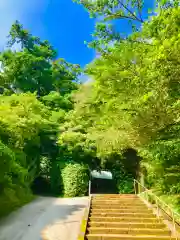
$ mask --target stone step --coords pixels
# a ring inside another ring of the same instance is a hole
[[[124,207],[123,208],[125,207],[128,208],[126,207],[131,207],[133,206],[138,208],[141,207],[147,208],[147,206],[143,203],[138,203],[138,204],[123,202],[125,203],[92,203],[91,205],[92,209],[93,207],[104,208],[109,208],[109,207],[113,208],[111,207],[116,208],[122,207],[120,208]]]
[[[139,205],[141,206],[133,205],[118,205],[120,204],[112,205],[103,205],[98,204],[94,205],[91,205],[91,209],[94,209],[92,210],[97,209],[101,210],[104,209],[110,209],[108,210],[115,209],[130,210],[130,211],[133,210],[141,211],[142,210],[148,209],[149,208],[145,205]]]
[[[126,240],[124,239],[131,240],[154,240],[152,239],[159,240],[176,240],[176,238],[174,237],[167,236],[161,235],[163,236],[147,235],[137,235],[115,234],[87,234],[86,237],[87,240]]]
[[[128,199],[124,198],[114,199],[107,198],[109,199],[101,199],[97,198],[99,199],[91,199],[92,204],[93,203],[97,202],[98,203],[119,203],[123,202],[122,203],[124,202],[136,204],[134,203],[142,203],[144,202],[140,199],[139,198],[135,199]]]
[[[125,198],[112,199],[108,198],[109,199],[102,199],[98,198],[96,199],[92,199],[92,202],[128,202],[135,203],[142,202],[142,200],[138,198],[134,199],[130,198],[129,199]]]
[[[115,195],[110,194],[106,195],[93,195],[91,205],[90,211],[90,215],[88,221],[87,230],[85,240],[149,240],[168,240],[170,239],[175,240],[176,238],[171,236],[171,232],[163,222],[161,216],[160,218],[156,217],[151,208],[148,208],[146,204],[136,195]]]
[[[97,202],[102,203],[100,202],[105,203],[112,203],[110,202],[117,203],[115,202],[119,203],[123,202],[132,203],[142,203],[144,202],[140,199],[91,199],[91,201],[92,203]]]
[[[122,201],[93,201],[91,202],[92,206],[97,205],[103,205],[101,206],[108,205],[118,205],[125,206],[123,205],[130,206],[145,206],[145,205],[144,203],[140,201],[136,202],[132,201],[134,202]]]
[[[167,229],[162,229],[142,228],[144,229],[136,228],[123,228],[101,227],[89,227],[87,230],[89,234],[122,234],[139,235],[155,235],[171,236],[171,232]]]
[[[133,217],[133,218],[128,216],[116,217],[111,217],[95,216],[90,216],[89,219],[90,221],[109,222],[109,221],[112,222],[123,222],[123,221],[131,223],[131,222],[135,222],[137,223],[141,222],[148,223],[146,222],[153,223],[158,223],[162,220],[154,217],[155,218],[145,218]]]
[[[104,208],[100,209],[96,208],[93,208],[89,210],[91,211],[89,212],[97,214],[100,213],[109,213],[107,212],[116,213],[152,213],[152,210],[147,208],[139,208],[141,209],[133,208],[124,208],[126,209],[122,208],[115,208],[117,209],[110,208],[112,209],[108,208]]]
[[[143,229],[141,228],[156,229],[165,229],[168,227],[163,223],[148,223],[140,222],[142,223],[130,222],[124,222],[126,221],[120,222],[101,222],[89,221],[88,224],[89,227],[107,227],[112,228],[110,227],[121,228],[139,228]]]
[[[113,212],[102,212],[96,213],[92,212],[94,213],[90,213],[90,216],[97,217],[102,217],[100,216],[105,217],[130,217],[128,218],[132,217],[131,218],[137,217],[135,218],[150,218],[157,217],[152,213],[125,213],[115,212],[117,213]]]
[[[130,193],[126,194],[122,194],[112,193],[107,194],[109,193],[105,194],[100,194],[96,193],[98,194],[92,194],[92,196],[138,196],[134,194],[128,194]]]
[[[133,194],[103,194],[97,195],[99,194],[95,195],[96,194],[92,195],[92,198],[139,198],[137,195]]]
[[[128,200],[138,200],[140,199],[136,196],[137,197],[128,197],[124,196],[126,197],[93,197],[90,199],[95,200],[125,200],[123,199]]]

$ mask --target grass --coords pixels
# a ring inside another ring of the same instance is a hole
[[[163,201],[167,204],[168,204],[171,209],[176,213],[177,213],[177,216],[174,217],[179,221],[180,221],[180,195],[176,194],[178,195],[161,195],[160,198]]]
[[[180,195],[178,194],[163,194],[159,192],[154,190],[153,193],[161,200],[169,206],[169,208],[165,205],[164,205],[159,202],[159,206],[167,213],[170,215],[172,215],[171,209],[175,214],[175,216],[174,214],[176,221],[178,221],[180,224]],[[153,204],[156,204],[156,200],[154,196],[152,195],[148,195],[148,200],[150,202]],[[145,198],[147,197],[147,195],[146,195],[142,193],[141,196]]]

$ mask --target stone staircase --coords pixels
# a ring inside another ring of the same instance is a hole
[[[138,196],[134,195],[96,195],[92,197],[91,207],[90,205],[90,211],[85,239],[89,240],[147,240],[157,239],[156,240],[176,239],[168,228],[163,222],[163,219],[157,217]]]

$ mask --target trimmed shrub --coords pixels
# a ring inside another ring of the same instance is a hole
[[[76,164],[70,163],[64,167],[62,171],[63,187],[64,188],[63,192],[65,197],[69,197],[84,196],[86,195],[88,191],[89,173],[88,167],[86,165],[75,163]]]

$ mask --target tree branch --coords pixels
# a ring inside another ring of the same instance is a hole
[[[120,1],[120,5],[128,12],[134,17],[134,20],[136,20],[142,23],[145,22],[140,18],[139,18],[127,7],[125,5],[122,1]],[[127,17],[128,19],[128,16]],[[129,18],[130,18],[130,17],[129,16]]]
[[[112,17],[114,16],[114,19],[116,17],[129,19],[136,20],[138,20],[132,16],[120,16],[113,14],[115,15],[109,15],[111,16],[105,17],[105,20],[112,20]]]
[[[137,0],[137,3],[138,7],[137,5],[138,9],[139,16],[142,22],[143,22],[142,15],[140,9],[141,9],[140,4],[140,0]]]

